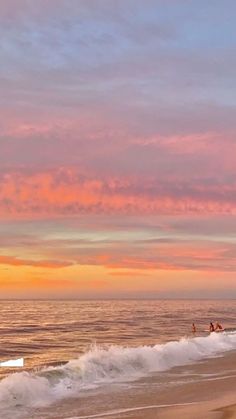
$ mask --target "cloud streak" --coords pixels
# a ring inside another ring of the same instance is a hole
[[[91,287],[108,289],[126,283],[127,290],[133,283],[142,289],[159,287],[163,275],[169,278],[169,284],[183,289],[187,282],[182,282],[183,273],[201,281],[204,273],[230,281],[235,271],[236,167],[235,89],[236,39],[234,12],[236,8],[234,1],[198,2],[151,0],[43,0],[39,2],[28,0],[2,0],[0,6],[0,186],[0,262],[3,272],[19,272],[22,289],[32,283],[32,289],[53,289],[53,284],[61,290],[66,287],[65,270],[68,275],[68,286],[76,289],[78,276],[82,289]],[[9,279],[19,292],[18,279],[4,275],[4,287]],[[30,274],[23,279],[24,271]]]
[[[236,184],[224,185],[219,183],[205,184],[197,181],[193,182],[165,181],[146,177],[143,184],[142,177],[112,178],[108,179],[88,177],[72,169],[60,169],[60,170],[27,174],[16,172],[5,174],[0,178],[0,213],[3,218],[22,216],[35,217],[39,216],[43,217],[61,215],[77,215],[85,213],[96,214],[167,214],[172,215],[176,214],[189,213],[236,214]]]
[[[57,269],[69,266],[70,264],[71,263],[57,261],[45,260],[25,260],[10,256],[0,256],[0,265],[9,265],[18,267],[21,266],[28,266],[40,268],[44,268]]]

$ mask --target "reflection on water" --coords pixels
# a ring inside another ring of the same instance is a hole
[[[14,358],[25,357],[25,369],[63,363],[71,359],[76,358],[82,353],[86,352],[91,345],[109,345],[113,344],[125,346],[153,345],[157,343],[162,343],[177,339],[183,336],[191,335],[191,322],[195,322],[199,330],[203,331],[208,326],[209,322],[220,320],[224,326],[235,327],[235,319],[236,301],[191,301],[187,300],[179,301],[170,300],[166,301],[151,300],[147,301],[127,301],[0,301],[0,336],[1,340],[0,351],[0,361]],[[0,374],[4,375],[10,372],[2,368]]]

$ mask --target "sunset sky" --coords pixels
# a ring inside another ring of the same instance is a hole
[[[0,7],[0,274],[1,298],[40,298],[179,297],[236,297],[236,30],[235,26],[236,4],[234,0],[39,0],[1,0]]]

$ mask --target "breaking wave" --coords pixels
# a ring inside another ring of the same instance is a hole
[[[207,337],[183,338],[178,341],[172,341],[165,344],[158,344],[154,346],[125,347],[117,346],[111,346],[105,349],[100,347],[94,347],[76,360],[72,360],[62,366],[46,368],[38,372],[24,372],[11,374],[0,381],[0,410],[12,408],[17,406],[34,407],[44,406],[62,398],[78,395],[81,391],[90,389],[108,383],[126,382],[140,378],[151,373],[168,370],[172,367],[186,365],[210,357],[218,356],[227,351],[236,349],[236,333],[224,333],[219,334],[213,333]]]

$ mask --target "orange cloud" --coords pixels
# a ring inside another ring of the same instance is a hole
[[[140,178],[114,179],[105,180],[81,175],[72,169],[61,169],[59,170],[27,174],[15,172],[3,175],[0,181],[0,215],[7,218],[24,216],[31,217],[67,216],[87,213],[96,214],[109,214],[113,213],[126,214],[183,214],[191,213],[236,214],[236,185],[226,186],[207,186],[203,184],[196,185],[180,184],[163,184],[147,178],[144,185]]]
[[[139,271],[137,270],[117,270],[109,272],[109,275],[114,276],[120,277],[124,276],[127,277],[148,276],[149,274],[149,273],[144,271],[144,270]]]
[[[33,260],[25,260],[10,256],[0,256],[0,264],[6,265],[17,266],[30,266],[42,268],[50,268],[54,269],[66,267],[71,265],[71,263],[65,262],[46,260],[41,260],[37,261]]]

